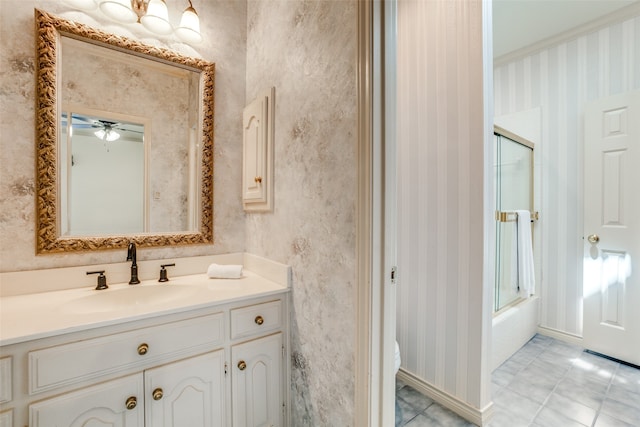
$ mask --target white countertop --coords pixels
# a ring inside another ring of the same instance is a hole
[[[109,285],[109,289],[99,290],[89,287],[4,297],[0,298],[0,346],[3,346],[46,337],[93,328],[112,325],[164,315],[199,309],[248,298],[280,294],[289,291],[288,287],[265,278],[245,269],[241,279],[209,279],[204,273],[170,278],[170,282],[160,283],[156,280],[145,280],[135,286],[124,283]]]

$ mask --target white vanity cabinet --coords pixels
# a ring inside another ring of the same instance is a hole
[[[232,373],[232,418],[234,427],[242,427],[283,426],[286,407],[283,387],[283,370],[286,354],[282,331],[284,308],[281,299],[256,305],[238,308],[231,311],[231,337],[241,340],[231,347]]]
[[[282,426],[285,407],[283,402],[282,377],[283,350],[282,339],[282,332],[233,346],[232,351],[233,368],[232,375],[232,389],[233,423],[234,427]]]
[[[163,426],[218,427],[224,426],[224,350],[213,352],[172,363],[137,374],[128,376],[55,397],[30,405],[30,427],[81,426],[96,424],[125,427]]]
[[[13,411],[14,410],[10,409],[4,411],[0,413],[0,427],[12,427],[13,425]]]
[[[289,369],[286,356],[288,343],[288,291],[258,297],[238,298],[228,302],[98,327],[89,328],[0,347],[5,372],[2,378],[13,378],[13,386],[3,387],[4,402],[0,402],[0,427],[103,426],[149,426],[228,427],[269,426],[286,427],[288,422],[287,406]]]
[[[13,410],[11,406],[12,398],[12,357],[2,357],[0,360],[0,404],[6,404],[7,408],[0,411],[0,427],[12,427],[13,421]]]
[[[224,349],[145,371],[145,398],[146,426],[203,426],[221,427],[225,425],[224,407],[225,403],[225,366]]]
[[[117,427],[144,427],[143,392],[143,374],[138,374],[107,382],[39,402],[30,406],[30,415],[29,426],[35,427],[103,425]]]

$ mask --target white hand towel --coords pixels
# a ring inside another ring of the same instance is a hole
[[[209,278],[237,279],[242,277],[242,265],[221,265],[213,263],[208,268],[207,274]]]
[[[535,282],[534,263],[532,242],[531,229],[531,215],[529,211],[525,210],[517,210],[518,256],[518,272],[520,289],[526,294],[522,296],[527,297],[535,293]]]
[[[519,251],[518,242],[518,224],[517,220],[512,223],[504,223],[506,224],[513,225],[511,236],[511,247],[508,256],[505,248],[505,257],[509,256],[508,262],[510,275],[509,278],[513,292],[517,295],[523,295],[525,292],[518,293],[520,290],[520,283],[518,261],[519,260],[518,255]],[[512,227],[507,226],[503,228],[501,224],[500,226],[502,229],[501,233]],[[507,279],[500,278],[500,282]],[[502,250],[500,250],[500,256],[502,256]],[[507,258],[503,261],[507,264]],[[498,243],[502,246],[502,241]],[[501,288],[500,292],[502,292]],[[506,247],[506,240],[505,245]]]

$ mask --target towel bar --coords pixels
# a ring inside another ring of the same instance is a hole
[[[517,222],[517,213],[512,211],[496,211],[496,221],[503,222]],[[539,220],[539,213],[540,212],[536,211],[531,214],[531,222]]]

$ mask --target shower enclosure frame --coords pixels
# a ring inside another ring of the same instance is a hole
[[[498,145],[500,141],[496,140],[495,158],[496,162],[495,165],[496,169],[494,181],[494,205],[496,208],[496,213],[495,217],[496,223],[495,267],[494,288],[493,311],[494,317],[525,299],[525,297],[520,294],[518,286],[518,292],[510,297],[506,302],[501,302],[501,287],[503,255],[502,250],[502,234],[505,230],[503,226],[507,223],[517,222],[517,216],[515,213],[515,208],[507,209],[502,209],[502,200],[501,178],[499,175],[503,165],[499,164],[501,157],[501,149]],[[533,227],[533,221],[538,219],[538,214],[535,210],[534,203],[534,172],[535,144],[527,139],[522,137],[499,126],[494,125],[494,137],[501,137],[530,150],[530,155],[528,173],[529,192],[528,199],[528,209],[531,213],[532,217],[531,227]]]

